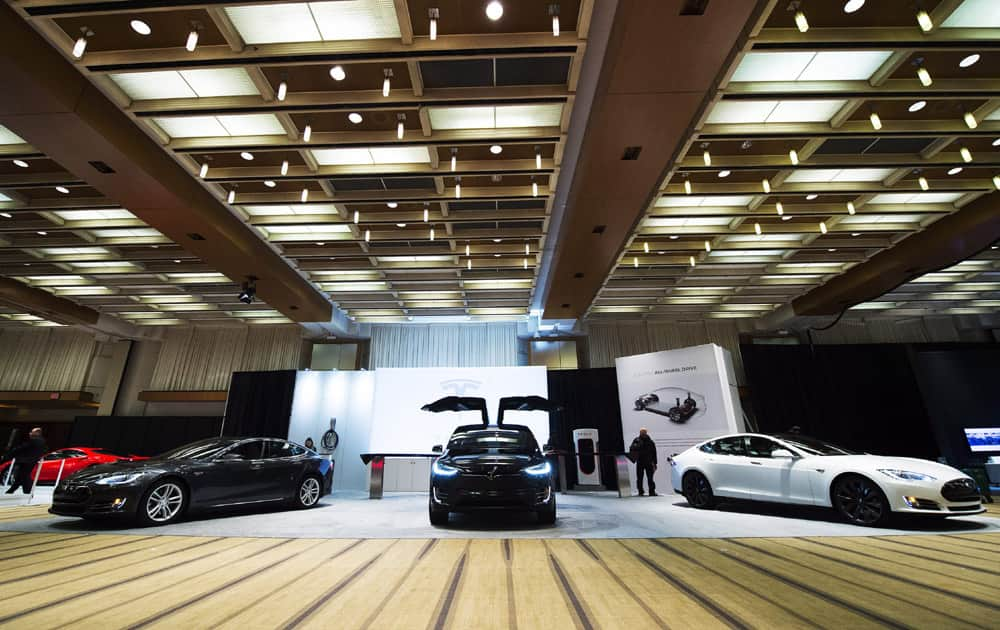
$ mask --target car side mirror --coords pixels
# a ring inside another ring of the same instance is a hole
[[[793,459],[796,457],[794,453],[786,449],[776,449],[771,452],[771,458],[786,458]]]
[[[431,450],[432,450],[433,453],[442,453],[443,451],[443,446],[439,444],[433,446]]]

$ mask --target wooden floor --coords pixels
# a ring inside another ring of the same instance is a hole
[[[984,534],[800,538],[607,540],[488,540],[428,539],[337,540],[161,536],[144,535],[0,533],[0,626],[39,629],[77,624],[87,628],[147,627],[176,628],[520,628],[806,628],[996,628],[1000,626],[1000,535]],[[0,510],[0,521],[39,517],[45,508],[29,507]]]

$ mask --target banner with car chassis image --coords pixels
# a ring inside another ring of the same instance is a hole
[[[680,452],[699,442],[725,433],[743,431],[743,420],[729,351],[713,344],[618,358],[616,364],[624,439],[627,446],[644,426],[657,446],[659,462],[663,462],[668,455]]]

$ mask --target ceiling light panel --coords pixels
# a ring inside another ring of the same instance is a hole
[[[941,28],[1000,28],[1000,5],[994,0],[964,0],[941,24]]]
[[[129,211],[122,209],[96,209],[88,210],[54,211],[53,214],[66,221],[81,221],[107,219],[107,220],[122,219],[136,219],[137,217]]]
[[[893,173],[895,169],[861,168],[849,168],[845,169],[797,169],[784,180],[791,183],[800,182],[825,182],[829,181],[840,182],[872,182],[883,181]]]
[[[250,216],[272,216],[295,215],[338,214],[338,211],[334,204],[297,204],[295,205],[244,205],[240,207]]]
[[[436,130],[547,127],[558,126],[562,115],[563,104],[544,104],[542,105],[514,105],[491,107],[476,106],[462,107],[429,107],[428,111],[431,127]]]
[[[260,95],[245,69],[241,68],[222,68],[175,71],[162,71],[110,74],[111,79],[133,100],[150,100],[179,98]]]
[[[874,204],[943,204],[953,203],[961,197],[963,193],[938,193],[923,192],[919,193],[885,193],[876,195],[869,203]]]
[[[4,126],[0,124],[0,145],[27,144],[24,140]]]
[[[225,11],[245,42],[251,44],[392,38],[399,39],[400,33],[393,0],[338,0],[340,1],[251,6],[227,7]]]
[[[846,100],[795,100],[793,101],[783,101],[778,104],[764,122],[771,123],[816,122],[828,122],[846,104]]]
[[[706,206],[710,207],[715,206],[725,207],[740,206],[746,207],[753,201],[753,196],[708,196],[687,195],[683,196],[664,196],[657,200],[656,207],[697,207]]]
[[[746,54],[733,76],[732,82],[817,81],[854,80],[868,80],[872,75],[891,55],[891,51],[833,51],[829,52],[751,52]]]
[[[732,219],[724,217],[702,217],[696,218],[674,217],[650,217],[645,220],[644,225],[647,227],[698,227],[727,226]]]
[[[786,101],[764,100],[757,101],[741,100],[723,100],[714,106],[706,121],[710,124],[745,124],[806,122],[828,122],[846,104],[846,100],[792,100]]]
[[[268,135],[285,135],[285,131],[274,114],[244,114],[242,115],[208,116],[156,117],[152,119],[170,138],[261,136]]]
[[[311,151],[318,164],[323,166],[336,165],[369,165],[430,163],[430,154],[427,147],[374,147],[372,148],[351,148],[317,149]]]

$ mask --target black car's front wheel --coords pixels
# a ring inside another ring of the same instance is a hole
[[[556,501],[555,495],[553,493],[550,497],[549,504],[536,512],[539,524],[546,525],[555,525],[557,512]]]
[[[302,479],[298,487],[294,500],[295,506],[303,509],[313,507],[318,503],[321,493],[321,482],[319,478],[310,475]]]
[[[831,494],[834,507],[845,519],[854,524],[865,526],[880,526],[885,524],[889,519],[891,512],[888,501],[881,489],[871,480],[860,475],[846,475],[839,478],[834,482]]]
[[[433,499],[429,499],[429,519],[431,524],[435,526],[440,526],[447,525],[449,517],[449,511],[446,509],[438,508],[434,503]]]
[[[142,497],[137,511],[137,515],[141,523],[147,525],[164,525],[174,522],[179,519],[187,502],[187,491],[184,485],[177,479],[166,479],[155,482]]]

